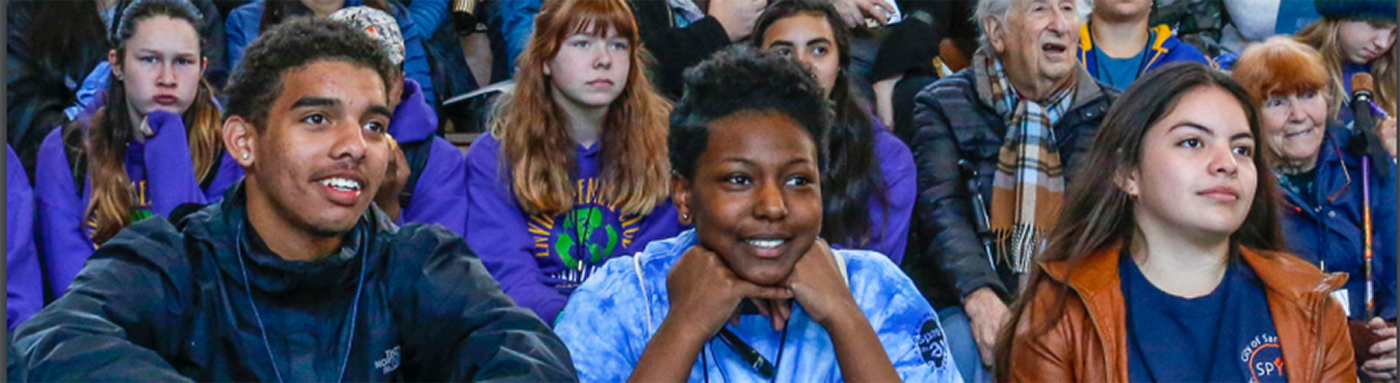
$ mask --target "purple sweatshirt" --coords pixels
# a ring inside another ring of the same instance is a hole
[[[167,216],[174,208],[186,203],[214,203],[222,200],[224,191],[245,175],[242,167],[225,152],[222,156],[215,178],[204,191],[195,177],[185,129],[180,116],[165,111],[148,114],[147,121],[155,134],[143,143],[133,140],[128,143],[125,164],[128,176],[139,199],[132,212],[139,219],[153,214]],[[90,177],[80,195],[73,180],[72,169],[65,153],[61,129],[54,129],[43,142],[38,156],[35,187],[41,245],[48,282],[56,298],[62,295],[96,247],[90,237],[94,222],[83,217],[90,200],[92,182]],[[146,161],[146,157],[160,159],[156,161]]]
[[[872,117],[875,143],[875,152],[878,158],[883,180],[886,186],[889,199],[888,214],[879,202],[878,197],[871,197],[869,204],[872,234],[870,244],[863,248],[887,255],[896,265],[901,264],[905,252],[912,213],[917,193],[917,174],[912,153],[908,146],[887,129],[878,119]]]
[[[670,199],[661,203],[648,215],[641,217],[623,217],[602,198],[599,176],[600,144],[590,148],[578,147],[577,200],[572,211],[555,217],[529,216],[523,211],[512,192],[510,171],[499,159],[501,155],[500,143],[489,135],[483,135],[471,145],[467,154],[469,191],[468,242],[491,273],[518,305],[532,309],[547,323],[552,325],[574,290],[586,278],[610,258],[639,252],[651,241],[672,237],[682,230]]]
[[[7,331],[12,331],[16,326],[36,313],[43,305],[42,273],[38,261],[33,232],[34,218],[32,191],[20,160],[12,148],[7,145],[7,222],[7,264],[6,268],[7,280],[7,295],[6,308]]]
[[[439,224],[462,237],[466,235],[467,192],[465,160],[459,149],[443,138],[435,134],[438,127],[437,115],[426,102],[420,85],[414,79],[405,79],[402,101],[395,110],[388,129],[391,135],[401,144],[415,143],[430,140],[427,144],[431,145],[426,163],[412,192],[412,197],[408,206],[404,208],[397,224],[414,223]]]

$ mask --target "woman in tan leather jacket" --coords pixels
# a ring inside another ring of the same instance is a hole
[[[1261,151],[1258,114],[1248,93],[1230,78],[1199,64],[1176,64],[1153,71],[1130,87],[1109,111],[1080,177],[1087,181],[1071,184],[1059,220],[1039,263],[998,342],[995,365],[997,381],[1170,381],[1355,382],[1356,372],[1343,310],[1327,293],[1343,285],[1345,274],[1326,275],[1310,264],[1283,253],[1271,178]]]

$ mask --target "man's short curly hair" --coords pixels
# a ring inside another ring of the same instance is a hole
[[[826,157],[824,132],[829,131],[834,119],[834,112],[820,85],[797,61],[772,53],[767,53],[742,45],[735,45],[718,53],[685,72],[685,90],[682,99],[676,103],[670,118],[671,132],[669,140],[670,157],[674,171],[689,180],[694,176],[698,158],[707,148],[710,122],[742,112],[777,112],[792,118],[808,132],[818,150],[818,161],[824,164]]]
[[[320,61],[339,61],[376,71],[384,83],[387,95],[392,71],[392,64],[381,45],[368,36],[344,23],[314,18],[300,18],[285,22],[270,30],[264,32],[246,49],[244,58],[234,72],[225,90],[227,101],[226,116],[238,115],[249,121],[260,131],[264,128],[270,106],[284,90],[284,75],[291,70]]]

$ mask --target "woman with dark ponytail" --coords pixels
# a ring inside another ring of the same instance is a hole
[[[126,226],[152,215],[169,215],[177,206],[188,203],[204,204],[221,200],[224,190],[242,176],[242,169],[226,155],[219,137],[221,114],[215,103],[211,86],[201,78],[208,60],[200,54],[199,11],[186,0],[137,0],[124,9],[118,22],[108,60],[114,72],[106,93],[106,106],[49,134],[41,147],[36,173],[35,191],[47,277],[56,296],[62,294],[96,246],[112,238]]]
[[[821,234],[835,245],[851,248],[872,250],[888,255],[897,265],[902,261],[916,193],[916,171],[911,150],[883,125],[855,96],[845,69],[850,62],[849,31],[831,2],[808,0],[787,0],[771,3],[756,23],[752,41],[756,47],[798,60],[818,81],[835,111],[835,122],[823,136],[830,157],[823,166],[823,206],[825,218]]]

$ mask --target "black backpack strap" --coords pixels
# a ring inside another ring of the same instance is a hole
[[[215,161],[212,165],[209,172],[200,183],[200,187],[201,191],[207,191],[215,178],[216,179],[225,156],[221,153],[215,157]]]
[[[83,194],[86,184],[88,165],[84,141],[85,135],[80,128],[70,132],[66,131],[60,133],[63,139],[65,156],[68,163],[77,193],[80,198]]]
[[[406,143],[400,143],[400,148],[404,153],[411,172],[399,196],[400,206],[401,209],[407,209],[413,197],[413,193],[430,156],[433,142],[435,136],[431,136],[421,141]]]

